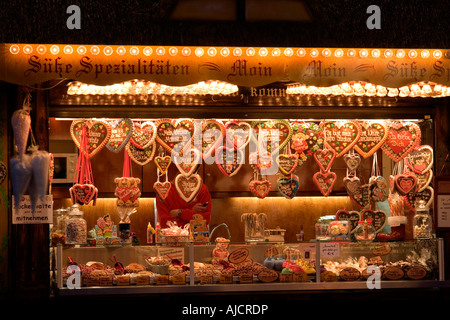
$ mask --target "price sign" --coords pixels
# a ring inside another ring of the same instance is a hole
[[[229,255],[228,260],[230,263],[237,264],[241,263],[246,260],[249,254],[249,253],[248,249],[244,248],[239,248],[235,250]]]
[[[204,275],[199,277],[201,278],[199,280],[201,285],[202,284],[212,284],[213,282],[213,276],[211,275]]]
[[[291,273],[280,273],[279,277],[279,281],[282,282],[293,282],[293,274]]]
[[[168,285],[169,283],[169,276],[167,275],[160,275],[155,277],[155,284],[158,285]]]
[[[340,247],[339,243],[320,243],[320,257],[329,257],[327,258],[334,257],[339,257],[340,255]]]
[[[125,276],[121,275],[123,276],[118,276],[116,277],[117,281],[116,284],[119,286],[129,286],[130,284],[130,278],[129,276]]]
[[[222,284],[231,284],[233,283],[232,276],[231,274],[221,274],[219,277],[219,283]]]
[[[173,275],[172,278],[172,284],[175,285],[185,285],[186,283],[186,278],[185,274],[179,274],[177,275]]]
[[[240,274],[239,279],[240,283],[252,283],[253,281],[253,273],[251,272],[247,272],[249,273],[244,273]]]
[[[149,285],[150,283],[150,277],[147,275],[137,275],[135,278],[136,285]]]

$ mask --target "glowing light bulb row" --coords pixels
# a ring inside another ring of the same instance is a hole
[[[104,86],[93,85],[77,82],[72,82],[68,84],[67,94],[72,95],[231,95],[239,90],[237,86],[229,83],[218,81],[207,81],[185,86],[169,86],[147,81],[128,81],[122,83]]]
[[[445,86],[432,83],[419,83],[401,87],[399,88],[391,88],[364,82],[346,82],[341,84],[327,87],[320,87],[297,84],[289,85],[286,91],[287,94],[294,95],[314,95],[337,96],[357,96],[380,97],[431,97],[435,98],[442,97],[446,97],[450,96],[450,87]]]
[[[207,48],[199,47],[195,48],[187,47],[180,49],[176,47],[159,47],[153,48],[149,46],[143,47],[134,46],[130,47],[120,46],[114,48],[110,46],[99,47],[94,45],[89,47],[73,45],[34,45],[26,44],[21,48],[17,43],[10,46],[10,54],[18,54],[21,50],[26,54],[31,54],[35,52],[39,54],[44,54],[48,51],[52,54],[56,55],[62,53],[69,55],[75,53],[82,55],[89,53],[96,55],[103,53],[106,57],[112,55],[114,52],[119,55],[124,55],[128,53],[132,55],[137,55],[141,53],[147,56],[154,54],[161,56],[167,53],[172,56],[176,56],[180,54],[183,56],[190,56],[193,54],[198,57],[207,56],[212,57],[219,55],[226,57],[231,55],[236,57],[245,56],[256,56],[265,57],[269,56],[278,57],[282,56],[289,57],[301,57],[308,56],[314,58],[321,56],[326,58],[331,57],[342,58],[340,57],[359,58],[404,58],[408,57],[413,59],[419,57],[426,59],[432,56],[436,59],[442,58],[443,54],[442,50],[390,49],[344,49],[338,48],[334,49],[326,48],[254,48],[245,48],[211,47]]]

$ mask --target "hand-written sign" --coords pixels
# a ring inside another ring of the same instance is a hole
[[[32,210],[31,201],[29,195],[23,195],[21,198],[18,206],[14,205],[12,209],[12,224],[49,224],[53,223],[53,200],[52,195],[46,195],[43,203],[38,197],[34,213]],[[12,203],[15,203],[13,195]]]
[[[320,243],[320,257],[339,257],[340,255],[340,247],[339,243]]]

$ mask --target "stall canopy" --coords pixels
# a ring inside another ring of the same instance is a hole
[[[308,86],[327,87],[352,81],[365,82],[390,88],[398,88],[417,83],[431,83],[446,87],[450,86],[450,50],[446,49],[327,48],[224,47],[139,46],[59,44],[23,44],[7,43],[1,45],[1,81],[22,85],[32,85],[55,79],[66,79],[84,83],[104,86],[136,79],[172,86],[184,86],[208,80],[217,80],[244,87],[255,87],[277,82],[295,83]]]

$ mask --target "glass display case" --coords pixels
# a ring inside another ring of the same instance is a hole
[[[56,262],[54,271],[55,287],[55,294],[66,296],[84,294],[105,294],[162,293],[248,291],[310,290],[371,289],[376,282],[381,288],[436,287],[444,284],[442,239],[431,239],[385,243],[373,242],[369,244],[350,242],[317,241],[292,243],[239,243],[227,242],[223,247],[220,241],[215,244],[208,243],[200,245],[191,243],[177,246],[154,245],[144,246],[110,247],[64,246],[59,244],[56,249]]]

